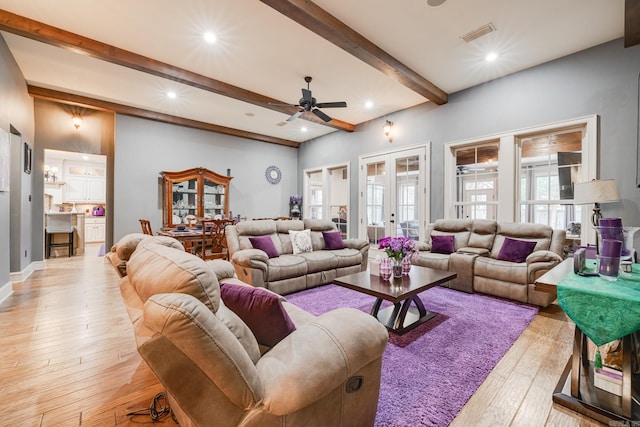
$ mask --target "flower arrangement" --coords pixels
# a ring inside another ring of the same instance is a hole
[[[290,196],[290,203],[294,205],[301,205],[302,203],[302,196],[294,195],[295,196]]]
[[[418,249],[414,240],[406,237],[395,237],[387,236],[380,239],[378,249],[383,249],[388,257],[398,262],[402,261],[406,256],[412,257],[418,253]]]

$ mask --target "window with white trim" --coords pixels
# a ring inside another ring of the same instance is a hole
[[[456,148],[454,152],[456,167],[456,195],[454,203],[456,218],[485,219],[496,219],[498,200],[498,142],[484,142],[477,144]]]

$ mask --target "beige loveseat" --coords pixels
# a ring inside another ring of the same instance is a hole
[[[412,264],[456,272],[458,277],[445,285],[458,290],[483,293],[545,307],[556,299],[553,295],[535,290],[534,281],[562,261],[565,238],[565,230],[555,230],[545,225],[526,223],[500,223],[488,220],[450,219],[441,219],[429,225],[425,242],[421,242],[419,255],[413,260]],[[535,242],[532,252],[521,263],[498,259],[500,252],[507,238],[515,240]],[[434,235],[446,236],[454,235],[453,254],[431,252]]]
[[[125,265],[126,273],[120,281],[120,291],[133,326],[139,353],[166,389],[171,406],[181,426],[296,426],[315,425],[348,426],[373,426],[379,394],[382,355],[388,338],[386,329],[370,315],[355,309],[338,309],[316,317],[288,303],[284,298],[264,289],[256,289],[240,282],[228,262],[220,260],[206,262],[182,250],[180,244],[171,238],[125,236],[108,257],[114,266]],[[252,329],[224,303],[219,281],[226,283],[222,287],[235,286],[269,295],[281,304],[296,328],[271,347],[259,346]]]
[[[326,250],[322,232],[337,231],[336,224],[329,220],[305,220],[264,220],[244,221],[226,228],[226,236],[229,256],[239,279],[256,287],[264,287],[282,295],[332,282],[337,277],[367,270],[369,243],[361,239],[344,239],[345,249]],[[299,231],[310,229],[313,251],[294,255],[289,230]],[[262,250],[253,248],[250,237],[270,236],[279,255],[271,258]]]

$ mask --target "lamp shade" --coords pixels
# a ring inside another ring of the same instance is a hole
[[[574,189],[574,204],[581,204],[604,203],[619,202],[621,199],[614,179],[607,180],[594,180],[575,184]]]

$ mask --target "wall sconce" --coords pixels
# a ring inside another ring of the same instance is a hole
[[[54,166],[55,167],[50,167],[46,164],[44,167],[44,177],[46,182],[56,182],[57,178],[57,176],[58,168]]]
[[[392,142],[393,138],[392,130],[393,126],[393,122],[386,120],[386,122],[383,128],[384,134],[388,139],[390,143]]]
[[[78,115],[73,115],[72,118],[72,122],[75,128],[78,130],[82,122],[82,117]]]

